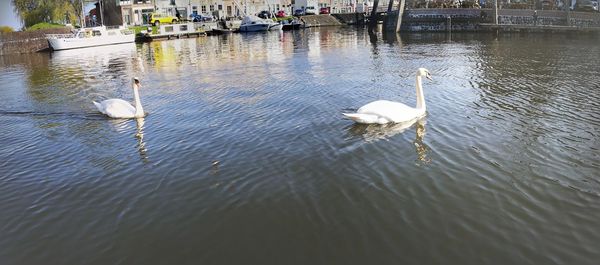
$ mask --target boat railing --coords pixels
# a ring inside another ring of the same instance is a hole
[[[76,36],[73,34],[46,34],[46,38],[49,39],[68,38],[73,38]]]

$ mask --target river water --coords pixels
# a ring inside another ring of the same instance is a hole
[[[600,49],[598,38],[583,36],[452,34],[374,35],[357,28],[323,28],[280,33],[240,34],[5,57],[0,58],[0,264],[598,264],[600,253]],[[427,116],[412,126],[359,126],[341,116],[373,100],[386,99],[415,105],[415,72],[420,66],[431,70],[433,81],[424,80]],[[135,75],[142,81],[141,98],[147,117],[141,120],[112,120],[98,113],[91,101],[112,98],[132,99],[131,79]]]

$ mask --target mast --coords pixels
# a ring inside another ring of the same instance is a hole
[[[101,25],[104,25],[103,13],[103,9],[102,0],[99,0],[99,4],[100,14]]]
[[[80,0],[81,6],[80,23],[80,27],[83,28],[85,27],[85,18],[84,5],[83,0]]]
[[[237,0],[233,0],[234,3],[237,7],[240,12],[245,16],[246,14],[246,7],[244,4],[243,8],[240,3],[239,4]]]

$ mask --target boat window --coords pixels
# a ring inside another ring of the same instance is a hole
[[[174,30],[173,26],[166,26],[164,27],[165,31],[166,32],[173,32]]]
[[[180,27],[180,31],[187,31],[188,29],[187,25],[181,25]]]
[[[109,31],[107,35],[112,36],[116,35],[116,32],[112,31],[110,33]]]
[[[102,35],[100,31],[94,30],[92,34],[94,36],[101,36]]]

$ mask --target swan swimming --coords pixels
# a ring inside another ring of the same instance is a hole
[[[120,99],[111,99],[105,100],[99,103],[94,101],[93,102],[100,112],[112,118],[141,118],[145,116],[144,111],[142,107],[139,95],[139,88],[142,88],[138,78],[134,77],[132,80],[133,93],[134,97],[134,103],[135,107],[128,102],[124,100]]]
[[[428,70],[424,68],[418,68],[416,75],[416,108],[413,108],[401,103],[385,100],[380,100],[369,103],[359,108],[356,113],[343,113],[343,115],[358,123],[369,124],[374,124],[399,123],[412,121],[424,116],[426,110],[426,106],[424,98],[421,78],[425,77],[430,80],[432,80],[431,76]]]

